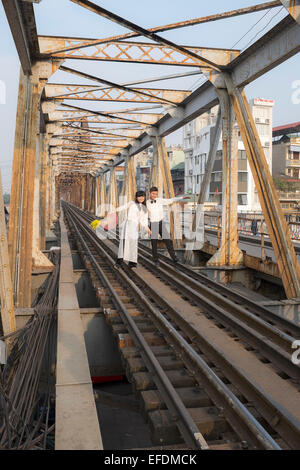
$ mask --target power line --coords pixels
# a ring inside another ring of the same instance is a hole
[[[254,28],[271,10],[270,8],[267,12],[265,12],[261,18],[253,24],[253,25],[240,39],[230,48],[232,49],[247,35],[248,35],[250,31],[254,29]]]
[[[273,20],[284,8],[283,6],[275,15],[273,15],[269,22],[260,30],[259,30],[253,38],[248,42],[244,48],[245,50],[249,45],[260,33],[266,29],[266,28]]]

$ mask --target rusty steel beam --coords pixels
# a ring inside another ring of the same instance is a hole
[[[57,110],[48,114],[48,122],[83,122],[104,124],[117,123],[122,123],[126,122],[130,123],[150,125],[155,123],[164,116],[163,114],[145,113],[128,113],[126,118],[122,113],[111,113],[107,114],[105,113],[101,113],[101,117],[97,116],[94,111],[82,112],[84,111],[67,111]],[[90,130],[91,128],[87,129]]]
[[[132,89],[126,88],[120,86],[112,87],[106,90],[99,89],[92,86],[70,85],[50,84],[45,86],[45,92],[46,98],[59,102],[63,100],[101,101],[120,102],[154,103],[166,104],[175,106],[192,93],[191,91],[185,90],[159,89],[140,89],[136,88]],[[61,94],[60,89],[73,90],[73,93]],[[86,91],[82,92],[80,91],[84,88]],[[79,89],[80,95],[76,93]]]
[[[128,119],[124,118],[119,118],[119,116],[113,117],[109,117],[105,118],[104,115],[102,118],[98,116],[89,116],[87,119],[90,124],[108,125],[115,124],[124,124],[124,125],[136,124],[135,129],[141,132],[143,128],[157,123],[159,119],[148,119],[144,121],[139,121],[134,119],[130,119],[130,115],[129,114]],[[84,121],[84,119],[75,117],[76,118],[63,119],[59,119],[49,120],[49,122],[58,123],[62,123],[64,127],[70,124],[78,124]]]
[[[71,0],[72,2],[77,4],[100,16],[105,18],[129,29],[134,32],[138,33],[138,34],[154,41],[155,42],[163,45],[169,47],[175,51],[183,54],[187,57],[191,58],[198,61],[198,62],[202,61],[202,66],[210,66],[212,69],[221,71],[220,70],[224,67],[216,63],[209,59],[197,54],[192,51],[187,49],[186,47],[180,46],[160,36],[153,32],[147,30],[125,19],[114,13],[107,10],[100,6],[95,4],[89,0]]]
[[[80,131],[84,133],[84,131],[93,134],[108,136],[118,137],[122,137],[126,136],[126,137],[134,139],[136,138],[141,134],[142,130],[140,129],[132,129],[118,128],[118,132],[119,133],[115,133],[111,132],[113,129],[107,130],[103,130],[103,128],[89,128],[89,130],[83,129],[70,125],[63,125],[62,128],[62,134],[57,134],[54,136],[59,136],[64,135],[64,131],[66,131],[66,133],[69,133],[71,129],[76,130],[76,134],[79,130]],[[75,134],[71,134],[69,135],[73,135]]]
[[[238,198],[237,194],[238,182],[238,130],[235,126],[235,117],[228,93],[226,89],[217,89],[219,97],[222,117],[222,141],[223,145],[222,170],[222,226],[221,245],[218,251],[207,263],[208,266],[241,266],[243,263],[243,256],[238,244],[238,221],[237,206]]]
[[[261,38],[246,50],[230,64],[229,70],[232,74],[236,86],[243,87],[252,82],[267,72],[285,61],[300,52],[300,30],[299,25],[295,22],[291,16],[287,16]]]
[[[117,155],[119,151],[113,150],[112,150],[108,152],[108,147],[99,149],[97,152],[92,152],[89,150],[77,149],[75,146],[74,149],[70,148],[63,149],[63,148],[56,147],[50,149],[50,154],[53,155],[69,155],[80,156],[89,155],[91,158],[100,154],[111,155]],[[69,153],[69,152],[73,150],[73,152]]]
[[[206,62],[197,55],[198,53],[207,58],[210,57],[219,62],[221,66],[227,65],[233,58],[238,56],[241,51],[232,49],[210,48],[195,46],[178,46],[188,51],[198,58],[188,57],[182,53],[161,44],[137,42],[124,42],[107,43],[94,46],[92,50],[81,51],[81,49],[64,53],[50,54],[53,59],[57,59],[64,60],[68,59],[102,61],[164,65],[191,67],[207,67]],[[66,41],[67,39],[52,38],[48,38],[46,42]],[[41,49],[43,49],[43,41],[40,40]],[[67,38],[71,41],[73,38]]]
[[[15,44],[18,54],[23,72],[27,76],[32,74],[32,67],[39,52],[37,34],[33,6],[29,4],[25,4],[16,0],[2,0],[3,7],[8,21]]]
[[[147,90],[138,88],[133,89],[129,87],[106,80],[71,68],[63,66],[60,66],[60,70],[69,73],[94,81],[105,84],[112,89],[119,89],[123,91],[140,95],[149,99],[153,97],[153,90]],[[161,101],[170,104],[176,104],[177,102],[172,101],[163,97],[162,96]],[[181,90],[176,90],[177,94],[183,91]],[[185,90],[182,92],[188,94],[189,92]],[[183,100],[186,96],[184,94],[182,98]],[[171,91],[169,90],[159,90],[162,91]],[[68,99],[76,99],[70,97]],[[64,99],[64,96],[60,97]],[[83,99],[88,99],[86,98],[80,98]],[[70,96],[70,94],[67,95]],[[91,99],[93,98],[88,98]]]
[[[93,148],[101,146],[110,146],[119,148],[123,148],[123,147],[128,145],[128,140],[124,140],[110,139],[109,140],[103,139],[98,139],[94,141],[90,142],[86,141],[78,140],[74,138],[69,138],[65,137],[64,139],[51,139],[49,143],[50,147],[70,145],[76,145],[85,146]],[[81,137],[78,138],[81,139]]]
[[[131,123],[129,122],[143,126],[149,126],[149,123],[147,122],[137,121],[132,119],[120,117],[116,118],[114,115],[110,114],[105,114],[98,111],[94,111],[88,110],[84,108],[73,106],[63,103],[61,103],[61,106],[69,108],[76,109],[80,111],[85,111],[89,113],[97,116],[108,117],[114,120],[118,119],[120,122],[120,120],[125,122],[127,123]]]
[[[248,158],[258,195],[273,248],[281,275],[286,294],[288,298],[300,297],[300,269],[290,235],[288,226],[285,220],[275,187],[266,159],[248,102],[245,93],[235,86],[231,76],[228,74],[223,74],[237,120]]]
[[[58,146],[54,145],[50,147],[50,150],[59,148],[63,150],[77,150],[83,152],[87,152],[96,153],[104,149],[112,149],[110,150],[117,149],[124,149],[128,144],[124,146],[120,146],[108,144],[98,144],[97,147],[90,147],[89,145],[76,143],[71,143],[67,144],[63,143],[62,145]]]
[[[253,81],[300,51],[300,28],[290,16],[287,16],[230,64],[230,68],[235,86],[240,87],[244,86]],[[159,121],[155,126],[160,136],[166,136],[173,132],[202,114],[212,107],[218,104],[218,97],[213,85],[206,81],[186,99],[181,104],[182,113],[179,117],[166,116]],[[129,149],[129,154],[133,156],[152,145],[151,138],[144,132]],[[124,157],[120,154],[114,163],[117,165],[124,161]],[[104,171],[108,171],[107,167]]]
[[[147,83],[151,83],[159,81],[163,81],[173,79],[185,77],[190,76],[199,75],[203,73],[199,70],[188,72],[174,74],[166,76],[156,77],[140,80],[136,80],[132,82],[121,83],[122,86],[131,86],[143,84]],[[108,86],[104,87],[98,87],[97,90],[93,90],[95,91],[102,90],[106,90],[110,88],[112,88]],[[146,107],[143,109],[151,109],[159,107],[160,106],[154,106],[150,107]],[[79,92],[81,91],[77,91],[77,94],[85,93],[85,91]],[[66,97],[69,94],[65,94]]]
[[[224,12],[220,13],[193,19],[151,28],[147,31],[154,32],[162,32],[196,25],[233,17],[261,11],[277,7],[281,5],[280,0],[276,0],[263,3],[256,5]],[[57,40],[57,41],[62,40],[71,44],[58,50],[45,51],[44,54],[59,53],[100,44],[108,42],[116,42],[114,41],[139,37],[141,35],[135,32],[101,39],[68,38],[61,37],[53,38]],[[39,36],[40,41],[44,38],[52,39],[48,36]],[[80,41],[80,45],[76,44]]]
[[[1,265],[0,274],[0,290],[1,310],[0,315],[4,337],[12,333],[16,330],[16,324],[14,308],[13,296],[12,281],[9,260],[7,234],[5,221],[4,202],[3,195],[2,178],[1,169],[0,172],[0,261]],[[8,339],[6,343],[8,350],[10,347],[10,340]]]
[[[299,25],[300,23],[300,0],[281,0],[282,5],[286,8],[289,13]]]

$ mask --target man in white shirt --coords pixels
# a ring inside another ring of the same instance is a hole
[[[158,235],[159,233],[165,244],[170,256],[175,263],[178,262],[178,258],[176,256],[171,238],[167,228],[163,220],[164,214],[164,205],[170,205],[179,200],[184,198],[183,197],[168,199],[158,198],[158,188],[153,186],[150,190],[150,198],[146,203],[148,211],[150,222],[151,237],[152,253],[154,262],[157,266],[159,264],[158,257],[157,249],[158,241]]]

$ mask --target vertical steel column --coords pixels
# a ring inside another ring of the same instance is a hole
[[[43,163],[45,158],[44,137],[39,133],[37,140],[34,182],[34,191],[33,212],[32,216],[33,220],[32,252],[32,271],[48,271],[53,269],[53,265],[45,255],[41,252],[41,239],[40,235],[41,223],[40,217],[41,213],[41,207],[44,212],[45,187],[43,184],[44,175],[43,177]]]
[[[160,170],[159,157],[158,145],[157,138],[155,135],[151,134],[150,135],[152,141],[153,149],[153,158],[152,160],[149,180],[148,193],[152,186],[154,186],[158,188],[158,196],[161,197],[163,196],[162,174]]]
[[[84,210],[89,210],[89,200],[90,196],[89,191],[89,181],[88,174],[85,174],[84,177],[85,184],[84,189],[85,187],[84,196]]]
[[[10,211],[8,237],[8,245],[12,280],[14,295],[17,296],[19,274],[20,238],[20,222],[22,217],[21,206],[23,186],[24,159],[25,147],[25,143],[27,136],[27,126],[28,120],[27,116],[31,92],[31,87],[29,81],[23,73],[21,68],[19,82],[18,103],[16,121],[14,148],[11,191]]]
[[[40,146],[41,164],[40,187],[41,188],[40,195],[40,248],[45,251],[46,245],[46,228],[47,206],[48,189],[47,180],[47,160],[48,162],[47,147],[48,147],[46,135],[44,134],[40,134]]]
[[[52,164],[53,172],[52,170],[51,189],[51,218],[50,222],[52,226],[54,219],[55,221],[56,215],[56,175],[55,166],[56,165]]]
[[[33,69],[33,75],[29,78],[25,77],[21,71],[19,90],[19,97],[16,126],[14,160],[13,166],[12,189],[12,211],[10,219],[9,236],[9,242],[11,249],[11,261],[16,305],[22,307],[31,307],[31,280],[32,258],[33,220],[34,198],[34,185],[36,150],[36,132],[38,115],[39,95],[38,66]]]
[[[265,220],[284,286],[286,294],[288,298],[300,297],[300,270],[291,238],[288,226],[285,220],[284,216],[266,159],[248,102],[244,92],[235,87],[232,78],[229,74],[224,74],[225,80],[240,130],[255,183]]]
[[[221,246],[212,258],[207,263],[208,266],[238,266],[243,264],[243,255],[238,246],[238,220],[237,207],[238,163],[238,132],[234,125],[235,119],[228,93],[226,89],[217,89],[220,102],[222,117],[223,162],[222,175],[222,233]]]
[[[8,248],[5,219],[4,210],[4,204],[2,184],[2,176],[0,170],[0,283],[1,305],[1,317],[3,332],[5,336],[15,331],[16,329],[16,325],[14,312],[13,295],[10,265],[9,263]],[[7,341],[7,345],[9,348],[9,341]]]
[[[137,191],[136,181],[135,168],[134,156],[130,158],[129,157],[128,164],[129,190],[129,195],[130,199],[128,200],[134,200],[136,191]]]
[[[84,210],[85,204],[85,176],[83,175],[81,175],[81,179],[80,183],[81,187],[81,209]]]
[[[215,158],[219,143],[221,135],[222,126],[221,111],[221,107],[219,106],[218,114],[216,123],[211,135],[210,148],[205,168],[204,176],[202,181],[195,214],[194,215],[191,226],[191,232],[189,238],[190,241],[186,243],[186,249],[185,258],[186,262],[190,262],[193,254],[193,250],[199,250],[203,247],[203,243],[197,242],[196,239],[196,234],[201,215],[202,208],[207,196],[207,194],[211,178],[211,175],[215,160]],[[204,224],[203,226],[203,232],[204,230]]]
[[[112,210],[118,207],[118,198],[117,187],[116,178],[115,169],[113,166],[110,171],[110,178],[109,197],[109,210]]]
[[[96,208],[95,212],[98,217],[98,209],[100,202],[100,177],[97,175],[95,178],[95,208]]]
[[[166,198],[174,198],[175,196],[174,188],[170,168],[169,161],[164,138],[156,137],[156,144],[158,149],[159,171],[161,175],[163,184],[163,188]],[[170,208],[169,206],[170,230],[170,234],[176,248],[182,247],[181,238],[182,238],[180,222],[180,215],[175,204]]]
[[[107,196],[106,192],[105,175],[103,172],[100,177],[100,212],[97,214],[101,217],[105,217],[107,213]]]
[[[91,175],[91,206],[90,211],[93,213],[97,212],[96,211],[96,199],[95,201],[96,194],[95,187],[96,189],[95,181],[95,177]]]

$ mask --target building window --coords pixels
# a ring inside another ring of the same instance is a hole
[[[238,194],[238,205],[247,205],[247,194]]]
[[[238,172],[238,181],[241,182],[247,182],[247,174],[248,176],[247,172]]]
[[[217,182],[221,182],[222,180],[222,172],[219,172],[215,173],[215,180],[213,181]]]
[[[222,180],[222,172],[216,172],[212,173],[211,177],[211,181],[214,182],[221,182]]]
[[[262,136],[267,136],[269,133],[269,126],[265,124],[256,124],[257,129],[258,133]]]
[[[244,150],[239,150],[238,153],[238,159],[242,160],[246,160],[247,159],[246,155],[246,151]]]
[[[293,177],[298,178],[299,178],[299,169],[294,169],[293,172]]]

